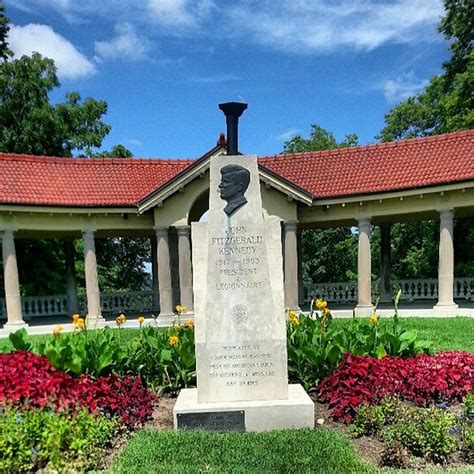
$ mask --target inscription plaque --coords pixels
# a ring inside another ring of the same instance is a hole
[[[196,429],[210,431],[245,431],[245,411],[218,411],[216,412],[182,413],[177,415],[177,429],[190,430]]]

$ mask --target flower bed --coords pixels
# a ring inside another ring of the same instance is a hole
[[[346,355],[345,359],[331,375],[322,380],[318,387],[321,402],[328,403],[334,417],[348,423],[352,421],[358,406],[363,403],[374,404],[389,396],[397,396],[421,406],[427,406],[436,402],[452,402],[459,401],[474,389],[474,354],[452,350],[434,355],[421,354],[407,359],[387,356],[380,359],[364,356]]]
[[[126,376],[122,378],[115,375],[94,379],[87,375],[82,375],[76,378],[54,368],[47,358],[25,351],[19,351],[14,353],[0,354],[0,404],[7,404],[45,408],[50,408],[56,411],[63,411],[76,410],[82,406],[92,413],[97,412],[119,417],[126,426],[132,428],[144,423],[151,415],[156,398],[142,383],[139,377]]]

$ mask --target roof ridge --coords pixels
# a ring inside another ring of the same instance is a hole
[[[43,163],[53,163],[73,165],[91,165],[99,163],[116,164],[123,164],[138,163],[147,164],[173,164],[190,164],[196,160],[192,158],[147,158],[133,157],[129,158],[109,157],[60,157],[40,155],[20,154],[5,152],[0,152],[0,159],[7,161],[17,161]]]

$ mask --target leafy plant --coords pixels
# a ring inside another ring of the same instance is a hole
[[[287,334],[288,368],[290,381],[301,383],[307,391],[325,377],[333,372],[342,360],[345,353],[381,358],[387,355],[408,357],[421,353],[430,353],[432,345],[430,341],[418,341],[416,331],[405,330],[399,320],[398,315],[398,303],[401,291],[395,296],[395,314],[391,321],[381,323],[379,318],[376,314],[376,308],[370,318],[353,318],[349,324],[336,327],[333,323],[331,314],[326,301],[318,299],[311,302],[309,317],[299,316],[293,312],[289,312],[289,319],[287,323]]]
[[[434,356],[423,354],[407,359],[388,356],[381,359],[364,356],[355,356],[347,354],[345,359],[332,374],[325,378],[319,385],[320,401],[328,403],[334,417],[348,423],[352,421],[358,406],[363,403],[376,404],[386,397],[395,396],[411,401],[420,406],[427,406],[436,402],[450,402],[461,401],[466,394],[473,390],[474,372],[474,354],[456,351],[439,353]]]
[[[50,470],[61,470],[66,469],[85,470],[97,467],[117,428],[115,420],[108,418],[103,415],[90,415],[84,410],[80,410],[75,414],[63,412],[57,413],[46,410],[23,410],[19,408],[5,408],[0,414],[0,472],[31,472],[46,468]]]
[[[455,415],[446,411],[435,408],[423,408],[404,406],[398,411],[396,422],[386,428],[382,434],[383,439],[389,444],[400,443],[415,455],[428,457],[435,462],[446,462],[449,456],[456,449],[457,443],[455,427],[456,423],[456,419]]]
[[[381,430],[385,423],[385,419],[383,409],[381,405],[372,405],[363,404],[358,407],[355,418],[351,427],[351,434],[356,437],[367,435],[377,434]]]
[[[116,375],[94,379],[87,375],[82,375],[76,378],[53,367],[45,357],[36,355],[30,352],[19,351],[9,354],[0,354],[0,404],[9,404],[17,406],[27,406],[43,408],[51,408],[55,410],[75,410],[82,407],[93,413],[98,412],[119,417],[124,424],[131,428],[144,423],[151,416],[156,397],[142,383],[139,377],[126,376],[121,378]]]

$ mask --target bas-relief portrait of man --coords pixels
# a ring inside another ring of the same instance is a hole
[[[244,195],[248,188],[250,181],[250,172],[244,167],[234,164],[230,164],[221,168],[221,181],[218,187],[219,188],[220,196],[223,200],[228,201],[224,211],[229,217],[248,202],[247,201]]]

